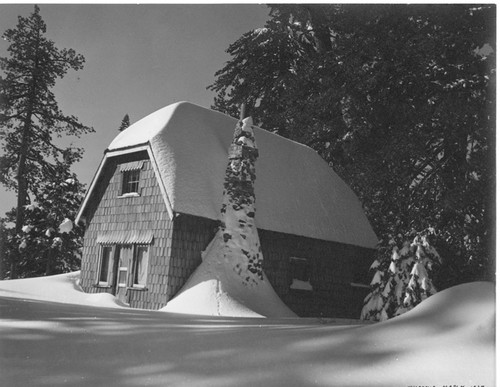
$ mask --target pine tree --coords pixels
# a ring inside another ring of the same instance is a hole
[[[4,219],[0,218],[0,279],[3,279],[4,277],[5,264],[7,263],[6,256],[6,229],[4,223]]]
[[[130,126],[130,119],[128,114],[126,114],[122,120],[122,121],[118,130],[120,131],[120,132],[124,130]]]
[[[239,121],[235,129],[229,151],[229,158],[225,175],[220,230],[224,243],[223,248],[224,256],[233,263],[235,272],[240,275],[246,285],[256,285],[264,280],[263,267],[263,257],[255,220],[256,209],[255,204],[255,192],[254,187],[256,176],[255,164],[258,157],[258,151],[252,127],[253,122],[251,116]],[[243,107],[241,116],[245,116]]]
[[[80,265],[83,229],[73,223],[74,218],[83,198],[84,188],[75,175],[69,171],[69,166],[58,166],[54,179],[42,182],[39,187],[34,201],[26,205],[24,209],[24,224],[20,233],[16,233],[14,228],[6,229],[7,241],[5,252],[8,257],[18,254],[18,277],[30,277],[54,274],[78,270]],[[15,221],[15,211],[7,213],[7,221]]]
[[[361,320],[383,321],[402,314],[412,309],[421,302],[437,292],[433,282],[437,267],[441,264],[441,258],[435,249],[430,245],[426,233],[415,237],[412,243],[405,241],[401,250],[393,243],[392,254],[375,260],[370,269],[374,274],[371,284],[372,290],[365,299],[364,306],[361,313]]]
[[[35,6],[34,11],[28,18],[19,16],[16,28],[7,30],[2,37],[10,44],[8,48],[9,57],[0,58],[0,69],[3,73],[0,79],[0,126],[2,134],[2,146],[4,153],[0,161],[0,180],[7,188],[17,191],[17,201],[15,223],[15,234],[21,237],[25,219],[25,207],[30,200],[30,194],[35,196],[39,186],[45,181],[52,181],[62,164],[70,165],[81,158],[83,150],[78,148],[61,148],[54,143],[53,134],[60,138],[63,134],[79,136],[84,133],[92,132],[93,129],[81,124],[76,117],[64,115],[59,108],[52,90],[57,79],[63,77],[69,69],[78,70],[83,68],[84,57],[71,49],[58,49],[53,42],[45,37],[46,25],[41,16],[39,7]],[[11,265],[11,278],[16,278],[16,264],[20,258],[14,249]]]
[[[437,280],[440,288],[474,280],[495,280],[494,232],[495,228],[495,54],[495,7],[491,5],[449,4],[379,4],[363,5],[341,4],[271,4],[269,19],[263,27],[246,33],[226,49],[231,58],[216,74],[216,80],[209,88],[217,93],[213,107],[231,115],[244,100],[254,104],[252,115],[257,125],[314,148],[356,192],[376,233],[385,244],[400,233],[410,238],[411,231],[434,227],[436,231],[435,245],[443,258],[443,275]]]

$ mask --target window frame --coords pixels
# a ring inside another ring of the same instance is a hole
[[[145,243],[113,243],[101,244],[100,247],[96,286],[108,288],[115,287],[120,288],[124,287],[137,290],[147,290],[149,275],[149,269],[151,244]],[[136,283],[136,278],[138,274],[139,253],[140,249],[146,249],[141,259],[145,259],[146,269],[145,267],[144,283]],[[132,245],[132,258],[130,261],[130,266],[124,261],[120,267],[120,258],[119,256],[121,248]],[[101,280],[102,275],[103,261],[105,251],[109,251],[106,281]],[[120,281],[124,272],[124,281]]]
[[[289,258],[290,270],[290,282],[289,289],[295,291],[314,291],[311,281],[313,267],[312,266],[312,260],[308,258],[298,257],[292,256]],[[308,286],[302,287],[293,287],[295,280],[300,282],[304,285]],[[298,275],[297,275],[298,269],[300,269],[303,271]],[[299,264],[304,267],[297,267],[298,263]]]
[[[120,197],[135,196],[139,196],[140,189],[141,171],[140,169],[133,169],[129,170],[121,171],[121,182]]]
[[[131,282],[130,286],[133,288],[143,289],[147,287],[149,268],[149,264],[150,244],[134,244],[134,249],[132,263],[131,278]],[[145,253],[141,257],[146,260],[145,277],[144,283],[136,283],[136,279],[138,282],[138,275],[139,253],[138,255],[140,249],[145,249]]]
[[[117,287],[121,288],[128,287],[129,275],[128,276],[129,273],[128,266],[120,266],[118,267],[117,278]],[[121,282],[121,275],[122,273],[126,273],[125,274],[124,282]]]
[[[115,258],[115,245],[109,244],[104,244],[100,246],[99,258],[99,262],[97,274],[97,285],[103,287],[111,287],[113,284],[113,277]],[[101,281],[102,274],[104,254],[109,248],[109,253],[107,265],[107,270],[106,281]]]

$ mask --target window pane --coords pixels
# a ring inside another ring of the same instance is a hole
[[[134,273],[134,284],[141,285],[146,285],[147,276],[148,258],[148,246],[137,246],[136,251]]]
[[[292,257],[290,260],[292,276],[293,279],[296,279],[302,281],[309,281],[310,277],[310,265],[307,259],[299,258]]]
[[[112,266],[112,249],[110,246],[106,246],[102,248],[102,250],[101,265],[99,278],[99,282],[108,282],[108,277],[109,271]]]
[[[121,267],[119,270],[118,281],[118,285],[125,286],[127,285],[127,268],[125,267]]]
[[[131,170],[129,171],[125,171],[124,170],[123,175],[122,194],[138,192],[139,188],[140,172],[140,170]]]

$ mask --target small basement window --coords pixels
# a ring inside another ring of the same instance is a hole
[[[370,284],[371,280],[371,271],[367,270],[360,270],[356,268],[356,270],[353,275],[353,281],[349,284],[353,287],[370,289],[371,288]]]
[[[311,265],[309,259],[294,257],[290,257],[290,268],[291,272],[292,282],[290,286],[291,289],[311,291],[314,290],[310,282],[311,269]]]

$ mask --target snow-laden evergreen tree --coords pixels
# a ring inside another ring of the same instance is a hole
[[[209,308],[210,314],[234,316],[237,309],[270,317],[296,317],[295,313],[286,306],[273,289],[263,269],[263,256],[255,218],[256,210],[256,199],[254,185],[256,178],[255,164],[258,157],[258,150],[251,116],[243,119],[245,110],[242,106],[241,118],[236,125],[228,153],[228,159],[223,186],[219,228],[213,239],[201,254],[202,261],[176,296],[167,305],[165,310],[181,308],[185,310],[186,305],[199,305],[199,290],[203,288],[204,308]]]
[[[120,125],[119,129],[118,129],[120,132],[126,129],[130,126],[130,119],[128,114],[126,114],[123,118]]]
[[[262,252],[255,222],[255,198],[254,185],[256,176],[255,169],[255,163],[258,156],[258,152],[252,127],[252,118],[248,117],[239,121],[233,135],[233,140],[229,150],[229,158],[224,182],[223,201],[221,212],[221,219],[220,232],[224,240],[223,250],[225,255],[234,265],[234,269],[242,278],[245,284],[256,284],[264,279],[262,266],[263,262]]]
[[[435,269],[441,264],[441,259],[434,247],[430,245],[426,234],[416,235],[411,243],[406,241],[400,249],[393,240],[392,253],[376,259],[370,268],[374,273],[371,283],[372,290],[365,299],[361,315],[362,320],[383,321],[402,314],[410,310],[437,291],[432,280]]]
[[[22,229],[26,223],[25,216],[25,209],[32,199],[39,186],[48,181],[54,181],[59,168],[65,164],[71,164],[81,158],[83,149],[72,147],[63,148],[54,141],[53,136],[73,135],[77,137],[84,133],[92,132],[93,129],[80,123],[76,117],[63,114],[52,91],[57,79],[64,77],[69,69],[78,70],[83,68],[84,57],[71,49],[58,49],[54,42],[46,37],[46,25],[41,16],[39,6],[34,6],[34,12],[28,17],[19,17],[16,28],[6,30],[2,37],[9,45],[7,49],[9,56],[0,58],[0,128],[3,154],[0,158],[0,181],[6,188],[16,191],[17,195],[16,215],[14,220],[16,236],[24,235]],[[20,259],[13,249],[11,257],[11,278],[16,278],[16,267]]]
[[[17,276],[23,278],[55,274],[73,271],[80,269],[80,264],[83,230],[73,222],[83,197],[84,188],[75,175],[69,172],[69,166],[58,168],[55,179],[48,181],[41,182],[36,192],[35,200],[24,206],[24,223],[19,234],[14,228],[6,229],[6,242],[5,251],[7,262],[15,254],[18,258]],[[15,217],[15,209],[7,214],[7,221],[13,221]],[[7,277],[10,278],[10,271],[6,271]]]
[[[432,224],[436,232],[433,242],[443,259],[442,272],[436,283],[442,288],[476,280],[495,280],[495,231],[495,102],[496,72],[495,5],[488,4],[271,4],[269,19],[263,26],[246,33],[227,48],[230,58],[216,74],[216,80],[209,88],[217,93],[212,107],[233,116],[243,100],[253,104],[252,117],[258,126],[312,147],[320,154],[357,194],[376,233],[386,246],[391,237],[412,229],[421,230]]]

